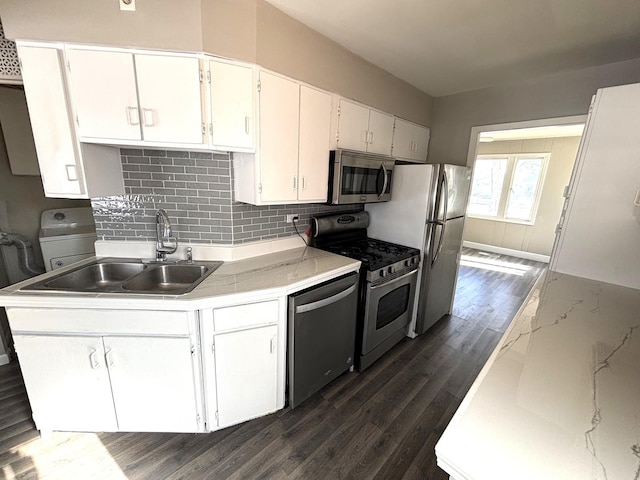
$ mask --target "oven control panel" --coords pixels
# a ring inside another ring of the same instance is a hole
[[[420,260],[419,256],[416,255],[379,269],[367,272],[367,281],[373,283],[377,284],[397,278],[418,268]]]

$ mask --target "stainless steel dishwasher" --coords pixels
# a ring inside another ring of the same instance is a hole
[[[359,274],[353,273],[289,296],[288,309],[288,394],[289,404],[292,408],[297,406],[312,395],[344,372],[352,368],[354,360]]]

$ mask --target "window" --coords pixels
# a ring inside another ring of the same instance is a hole
[[[481,155],[476,158],[468,211],[469,216],[521,223],[533,224],[540,197],[549,154],[520,154],[516,155]]]

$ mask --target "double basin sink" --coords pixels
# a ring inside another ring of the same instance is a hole
[[[224,262],[180,262],[176,263],[146,262],[127,259],[102,258],[88,264],[32,284],[22,290],[40,290],[74,292],[155,294],[178,295],[190,292],[209,275],[215,271]]]

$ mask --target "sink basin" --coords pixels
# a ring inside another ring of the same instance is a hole
[[[79,269],[62,275],[44,283],[44,286],[55,289],[69,289],[81,291],[90,290],[97,290],[114,286],[119,284],[138,274],[146,268],[146,265],[139,263],[96,263],[98,264],[89,265]]]
[[[192,290],[208,276],[216,270],[224,262],[205,262],[165,264],[153,263],[144,263],[140,261],[123,261],[126,259],[101,259],[94,262],[26,286],[22,290],[54,290],[70,292],[118,293],[123,294],[154,294],[177,295],[187,293]]]
[[[177,291],[184,291],[194,287],[199,281],[205,277],[209,270],[208,267],[201,265],[162,265],[153,267],[136,276],[122,285],[123,290],[138,291],[152,291],[174,293]]]

